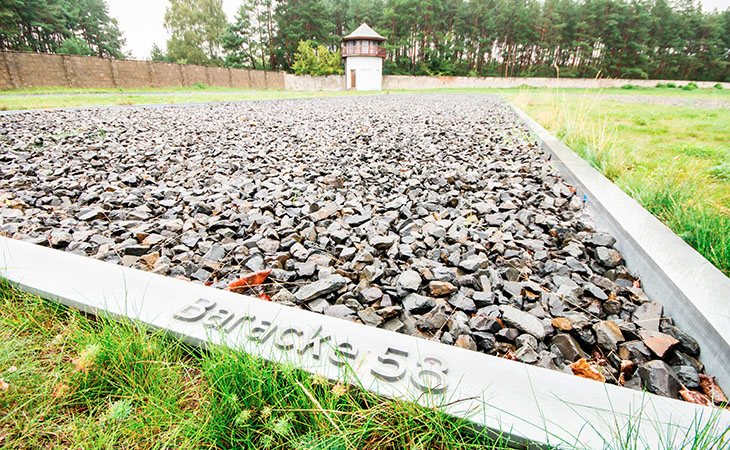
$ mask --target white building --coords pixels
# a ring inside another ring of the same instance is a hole
[[[345,66],[346,88],[359,90],[382,90],[382,71],[383,61],[386,55],[385,48],[380,44],[387,39],[370,28],[367,24],[363,23],[354,31],[343,38],[342,55],[345,60]]]

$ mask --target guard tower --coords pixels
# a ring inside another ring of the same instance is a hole
[[[342,56],[345,60],[346,89],[367,90],[382,90],[382,69],[383,61],[386,56],[385,48],[381,45],[386,39],[370,28],[365,22],[351,33],[343,38],[342,51]]]

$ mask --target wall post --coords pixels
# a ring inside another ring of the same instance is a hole
[[[13,89],[17,89],[21,88],[22,84],[19,74],[18,68],[15,60],[15,56],[13,52],[3,52],[3,60],[7,69],[10,81]]]
[[[151,61],[147,61],[147,65],[148,75],[150,86],[155,87],[157,87],[157,81],[154,70],[153,69],[153,64],[155,64]]]
[[[119,82],[119,78],[117,66],[115,60],[111,58],[109,58],[109,63],[112,81],[113,81],[113,85],[115,88],[119,88],[120,84]]]
[[[75,87],[75,74],[70,64],[69,60],[69,56],[65,55],[61,55],[62,65],[64,72],[65,80],[66,78],[67,87]]]

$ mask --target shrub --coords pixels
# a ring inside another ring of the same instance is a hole
[[[723,89],[723,85],[720,83],[716,83],[713,87],[716,89],[722,90]]]
[[[675,88],[678,86],[674,83],[670,82],[671,83],[667,83],[666,86],[668,88]]]
[[[730,180],[730,161],[726,161],[722,163],[713,167],[709,171],[710,175],[716,179],[725,180]]]
[[[323,45],[319,45],[315,47],[315,42],[308,40],[306,41],[300,41],[298,45],[297,51],[294,56],[294,61],[292,68],[297,75],[313,75],[318,76],[344,73],[341,63],[341,55],[339,50],[333,52]]]
[[[684,90],[689,91],[694,90],[698,88],[698,85],[694,82],[689,82],[689,83],[681,88]]]
[[[195,89],[201,89],[199,90],[207,89],[209,86],[205,83],[201,82],[197,82],[192,85],[192,87]]]
[[[637,87],[637,86],[630,84],[626,84],[622,86],[621,85],[621,89],[625,89],[629,90],[632,89],[636,89]]]
[[[630,68],[621,70],[620,75],[621,78],[630,79],[648,79],[648,74],[644,70],[637,68]]]
[[[667,88],[668,86],[668,84],[667,83],[663,83],[659,82],[660,83],[657,83],[655,87],[658,88]]]
[[[62,54],[77,55],[88,56],[92,56],[95,54],[87,42],[80,38],[76,37],[72,37],[64,40],[58,48],[56,53]]]

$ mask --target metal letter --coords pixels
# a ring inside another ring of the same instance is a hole
[[[312,350],[313,358],[319,360],[321,353],[321,346],[322,342],[330,341],[331,336],[321,336],[322,327],[320,326],[307,341],[304,341],[298,351],[299,354],[304,354],[311,346]]]
[[[274,334],[278,327],[277,325],[272,325],[272,322],[264,320],[262,320],[260,325],[256,325],[252,327],[251,332],[248,337],[251,340],[261,343],[265,342],[272,334]]]
[[[294,334],[299,337],[303,336],[303,331],[296,327],[290,327],[284,329],[277,337],[275,341],[275,345],[279,348],[283,350],[290,350],[294,348],[294,344],[293,340],[285,341],[284,338],[291,334]]]
[[[213,312],[206,317],[203,321],[203,326],[206,328],[219,328],[225,325],[232,319],[234,315],[229,310],[221,308]]]
[[[337,366],[341,366],[346,363],[346,359],[350,359],[352,360],[356,359],[358,352],[351,343],[345,341],[337,345],[333,350],[334,350],[332,354],[330,354],[330,361]]]
[[[186,306],[176,313],[173,314],[173,318],[181,321],[194,322],[201,319],[205,314],[205,313],[216,305],[214,301],[202,298],[200,298],[191,304]]]
[[[377,377],[389,382],[395,382],[400,380],[405,376],[406,372],[405,365],[393,356],[408,358],[408,352],[390,347],[385,351],[384,355],[378,356],[378,361],[384,366],[395,366],[393,367],[382,367],[384,368],[375,367],[371,368],[371,373]]]

